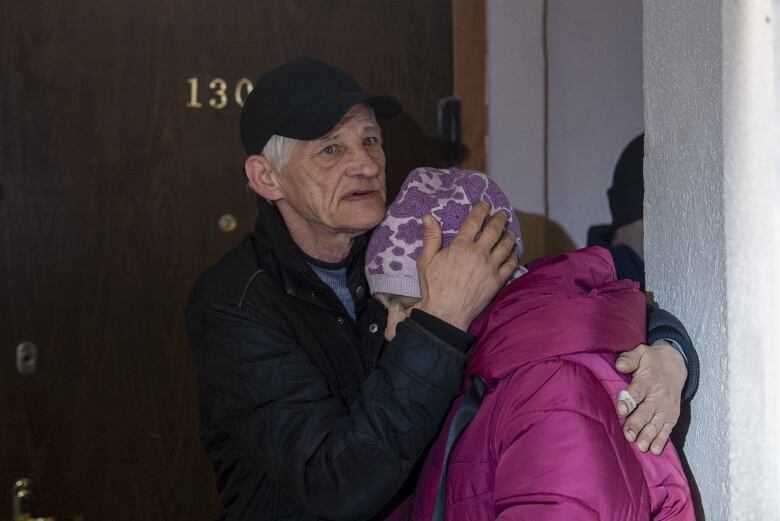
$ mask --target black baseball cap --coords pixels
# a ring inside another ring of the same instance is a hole
[[[375,111],[377,117],[386,118],[397,116],[401,111],[400,101],[395,97],[364,91],[353,78],[335,67],[313,59],[298,59],[276,67],[259,78],[245,101],[240,118],[240,128],[241,140],[247,155],[260,154],[270,138],[275,135],[304,140],[311,140],[323,136],[336,126],[346,112],[357,103],[365,103]]]

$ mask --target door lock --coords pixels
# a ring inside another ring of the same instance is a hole
[[[36,372],[38,367],[38,348],[35,343],[28,341],[24,341],[17,346],[16,353],[16,367],[18,372],[23,375],[30,375]]]

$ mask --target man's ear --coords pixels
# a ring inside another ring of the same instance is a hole
[[[268,159],[261,155],[250,155],[245,162],[245,171],[249,186],[259,195],[269,201],[276,201],[282,199],[283,195],[278,185],[276,178],[277,174],[274,167]]]

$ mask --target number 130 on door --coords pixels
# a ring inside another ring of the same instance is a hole
[[[230,101],[234,101],[239,107],[243,107],[244,100],[251,91],[253,86],[251,81],[246,78],[239,79],[234,86],[230,86],[223,78],[212,78],[208,84],[208,105],[214,109],[219,110],[225,108]],[[189,99],[185,106],[188,108],[202,108],[203,104],[199,96],[199,81],[197,77],[193,77],[186,80],[189,88]]]

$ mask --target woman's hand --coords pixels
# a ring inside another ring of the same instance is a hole
[[[619,399],[617,405],[619,415],[628,417],[623,428],[626,438],[631,442],[636,442],[640,451],[645,452],[649,449],[656,455],[661,453],[680,414],[681,395],[687,376],[687,368],[683,357],[669,342],[661,340],[650,346],[642,344],[630,351],[620,354],[615,365],[620,372],[633,375],[633,380],[627,390],[631,399]]]

